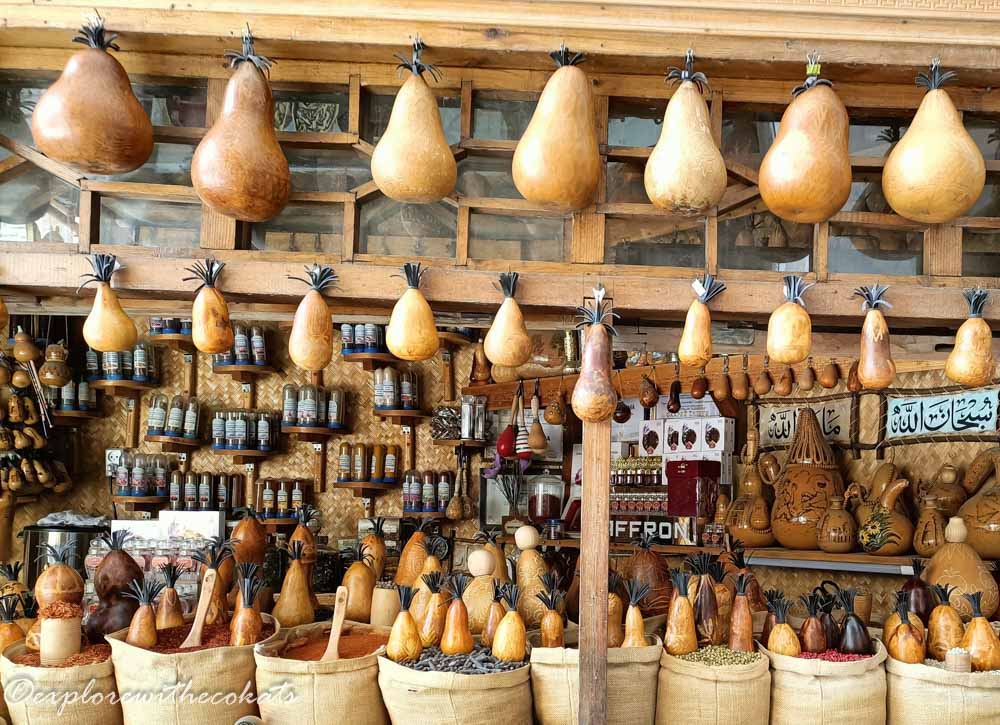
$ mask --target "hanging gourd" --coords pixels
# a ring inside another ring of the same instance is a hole
[[[192,341],[197,349],[203,353],[214,354],[228,351],[233,347],[234,337],[227,304],[223,296],[215,286],[226,263],[207,258],[203,263],[199,261],[186,270],[195,275],[182,281],[200,281],[192,309]]]
[[[517,272],[508,272],[499,274],[499,289],[504,293],[504,300],[495,317],[485,337],[484,346],[486,356],[493,365],[515,368],[526,363],[531,357],[531,339],[527,331],[521,310],[515,299],[519,276]]]
[[[964,289],[964,296],[969,306],[969,318],[963,322],[956,334],[954,347],[947,359],[945,367],[945,375],[953,382],[966,386],[983,386],[991,382],[994,373],[995,363],[992,351],[992,330],[982,315],[988,296],[987,289]]]
[[[515,186],[524,198],[530,202],[566,212],[580,209],[592,203],[597,189],[601,166],[595,123],[595,111],[590,81],[578,66],[585,58],[584,53],[571,53],[563,44],[558,51],[549,54],[559,67],[546,83],[531,119],[515,150],[512,163],[512,173]]]
[[[800,223],[817,223],[825,221],[842,208],[849,197],[852,179],[849,151],[849,118],[844,105],[832,88],[832,82],[820,77],[819,55],[812,53],[807,56],[807,76],[804,83],[793,90],[793,100],[783,113],[778,132],[761,164],[758,175],[761,197],[770,211],[783,219]]]
[[[594,290],[594,307],[581,306],[576,309],[583,319],[576,327],[586,327],[584,344],[581,356],[581,369],[572,393],[571,406],[576,416],[584,422],[598,422],[610,419],[617,405],[617,394],[611,383],[611,337],[617,334],[612,323],[617,315],[606,308],[604,303],[605,289],[600,283]]]
[[[337,277],[332,268],[326,265],[314,264],[310,267],[305,267],[307,278],[288,276],[288,279],[299,281],[309,285],[309,290],[300,302],[295,313],[289,339],[288,349],[290,358],[298,367],[311,372],[322,371],[331,362],[333,351],[333,325],[329,308],[323,297],[324,288],[335,286]]]
[[[942,86],[957,75],[952,71],[942,72],[939,59],[933,59],[928,73],[919,73],[915,83],[926,88],[927,92],[906,132],[886,159],[882,176],[882,189],[888,203],[897,214],[915,221],[928,224],[946,223],[966,213],[981,195],[985,184],[985,161],[976,143],[963,125],[962,116]]]
[[[785,302],[772,312],[768,322],[767,339],[767,353],[772,360],[789,365],[800,363],[807,358],[811,349],[811,320],[802,300],[802,294],[812,285],[800,277],[793,275],[784,276],[784,290]]]
[[[668,83],[681,83],[670,99],[664,115],[660,137],[647,162],[644,175],[645,190],[651,202],[656,206],[683,216],[702,216],[721,199],[727,187],[727,173],[725,162],[713,136],[709,112],[703,93],[708,84],[704,73],[693,71],[694,57],[693,49],[687,49],[684,69],[671,68],[667,76]]]
[[[433,312],[419,288],[423,276],[427,270],[418,263],[405,263],[403,269],[408,288],[396,303],[391,313],[386,330],[386,345],[391,353],[401,359],[411,361],[421,361],[435,356],[439,346],[439,340]]]
[[[223,215],[250,222],[263,222],[275,217],[286,205],[292,187],[288,163],[278,141],[274,126],[274,104],[267,76],[273,61],[254,52],[254,41],[248,26],[242,37],[242,52],[226,51],[225,56],[235,71],[227,84],[222,106],[218,116],[195,150],[191,163],[191,179],[195,190],[202,202]]]
[[[92,282],[97,283],[97,291],[92,308],[83,326],[83,336],[89,347],[98,352],[118,352],[132,349],[137,339],[137,331],[134,323],[122,308],[117,296],[110,286],[111,278],[115,271],[122,268],[114,255],[104,254],[95,254],[88,258],[93,270],[92,274],[82,275],[83,281],[78,291]]]
[[[453,192],[457,176],[457,164],[445,135],[436,98],[423,77],[425,71],[436,81],[440,81],[440,73],[436,66],[422,62],[421,54],[426,47],[418,37],[413,40],[411,60],[396,54],[401,63],[396,68],[411,73],[397,93],[386,129],[372,153],[371,162],[372,177],[381,192],[393,200],[406,203],[429,203],[439,201]]]
[[[895,377],[896,369],[891,353],[888,327],[884,316],[879,307],[891,308],[891,304],[884,299],[888,286],[877,283],[875,285],[859,287],[853,292],[864,300],[862,310],[867,313],[863,324],[857,373],[860,383],[867,389],[883,389],[889,386]]]
[[[687,313],[684,327],[678,347],[678,356],[682,364],[700,368],[705,367],[712,358],[711,319],[708,303],[727,288],[725,284],[717,280],[711,274],[705,273],[703,280],[696,280],[691,284],[696,293],[696,298],[691,304]]]
[[[102,174],[121,174],[137,169],[147,161],[153,149],[153,129],[149,117],[134,94],[126,71],[108,51],[119,51],[115,34],[106,35],[104,22],[99,14],[83,26],[73,41],[88,46],[70,57],[61,75],[40,97],[32,115],[31,129],[35,145],[48,157],[71,166],[85,173]]]

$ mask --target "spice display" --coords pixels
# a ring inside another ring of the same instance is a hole
[[[201,644],[193,647],[181,647],[182,643],[186,640],[191,631],[192,625],[188,623],[183,626],[159,631],[156,646],[151,648],[152,652],[163,654],[191,653],[214,648],[232,646],[229,624],[225,623],[205,626],[202,632]],[[260,641],[267,640],[275,631],[273,622],[266,622],[261,632]]]
[[[507,606],[508,610],[498,625],[494,633],[491,651],[492,657],[502,662],[513,663],[523,662],[526,654],[526,630],[524,621],[519,613],[519,600],[523,594],[517,584],[509,584],[503,594],[503,598]]]
[[[369,632],[358,630],[352,630],[345,627],[345,631],[341,636],[338,643],[338,651],[339,659],[352,659],[372,654],[389,642],[389,636],[376,632]],[[319,661],[325,652],[328,643],[326,638],[315,638],[298,645],[299,640],[292,640],[287,648],[279,655],[284,659],[289,659],[303,661]]]
[[[832,662],[852,662],[867,659],[874,655],[867,654],[844,654],[835,649],[829,649],[822,652],[813,652],[803,651],[797,657],[804,659],[814,659]]]
[[[65,668],[97,664],[109,660],[111,653],[110,645],[105,644],[92,644],[81,648],[80,652],[56,664],[42,664],[40,656],[37,652],[26,652],[15,656],[10,660],[16,664],[31,667],[44,667]]]
[[[714,667],[725,667],[747,665],[756,662],[762,655],[755,651],[748,652],[734,651],[724,646],[718,645],[707,646],[686,654],[679,655],[680,659]]]
[[[415,590],[405,585],[397,585],[400,602],[400,610],[392,626],[387,645],[387,656],[395,662],[416,661],[420,656],[423,649],[418,626],[409,610]]]
[[[81,288],[93,282],[98,286],[92,308],[83,325],[83,336],[88,346],[94,350],[104,353],[131,350],[136,341],[137,331],[135,324],[122,308],[117,296],[110,286],[113,273],[122,267],[114,255],[97,254],[88,256],[93,272],[82,276],[83,280]]]
[[[323,296],[324,289],[336,286],[337,277],[332,268],[326,265],[315,264],[305,267],[306,278],[289,276],[289,278],[307,284],[309,289],[297,307],[289,335],[288,348],[290,358],[298,367],[311,372],[321,371],[327,366],[332,358],[333,348],[333,325],[329,307]]]
[[[601,166],[595,122],[594,103],[590,80],[579,67],[586,57],[583,53],[573,53],[564,45],[549,54],[558,67],[544,87],[528,125],[518,141],[512,161],[512,173],[515,187],[527,201],[563,212],[578,210],[593,202],[600,176]]]
[[[417,361],[429,359],[438,351],[439,343],[433,312],[419,288],[423,276],[427,270],[418,263],[405,263],[402,270],[408,287],[393,308],[386,330],[386,345],[391,353],[402,360]]]
[[[708,303],[726,289],[725,284],[706,273],[702,280],[696,280],[692,285],[696,294],[696,298],[689,307],[677,352],[680,363],[697,368],[704,368],[712,358],[711,324],[711,315],[708,307]]]
[[[610,418],[617,404],[617,394],[611,383],[611,337],[617,334],[612,324],[615,316],[604,304],[605,290],[603,284],[593,289],[594,301],[593,308],[582,306],[576,309],[582,321],[577,326],[586,328],[579,376],[573,389],[571,403],[574,414],[584,422],[599,422]]]
[[[290,560],[277,600],[272,611],[273,615],[283,627],[292,627],[312,623],[315,619],[315,613],[312,604],[308,585],[302,559],[304,551],[304,545],[302,541],[293,541],[288,544],[287,550]],[[370,609],[370,591],[368,605]]]
[[[782,219],[807,224],[823,222],[842,209],[850,194],[852,177],[849,149],[849,118],[846,108],[834,90],[830,81],[820,77],[821,69],[819,54],[811,53],[807,56],[806,80],[793,90],[793,99],[783,113],[777,134],[760,165],[759,174],[761,196],[769,210]]]
[[[523,315],[515,298],[519,276],[517,272],[506,272],[499,275],[499,283],[504,299],[484,339],[484,350],[491,364],[507,367],[517,367],[526,363],[530,359],[532,343],[526,328]]]

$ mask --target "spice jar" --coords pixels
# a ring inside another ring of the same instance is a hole
[[[397,483],[398,479],[399,451],[399,446],[395,445],[387,445],[386,452],[384,470],[382,481],[384,483],[393,484]]]
[[[288,482],[282,479],[279,483],[279,487],[276,496],[276,509],[278,518],[288,518],[289,500]]]
[[[162,323],[163,325],[162,330],[163,334],[180,334],[180,318],[168,317],[163,319]]]
[[[213,491],[213,483],[212,474],[203,472],[200,476],[198,491],[198,510],[205,511],[211,510],[212,501],[214,496]]]
[[[337,430],[344,428],[344,402],[345,400],[344,391],[337,389],[333,389],[329,391],[327,403],[327,428]]]
[[[373,379],[373,405],[376,410],[387,408],[384,397],[385,387],[384,382],[385,372],[385,368],[378,368],[373,371],[372,381]]]
[[[148,345],[148,349],[146,351],[148,375],[150,382],[157,383],[159,382],[159,371],[156,347],[152,345]]]
[[[131,474],[131,495],[143,497],[149,495],[146,485],[146,456],[142,454],[138,454],[134,456]]]
[[[175,511],[183,510],[183,502],[182,498],[184,485],[184,475],[181,471],[175,470],[170,473],[169,494],[170,510]]]
[[[216,411],[213,415],[211,429],[211,435],[212,439],[211,446],[214,449],[225,449],[227,444],[226,437],[226,426],[227,420],[226,413],[222,411]]]
[[[180,334],[188,336],[192,335],[192,318],[181,318],[180,323]]]
[[[393,368],[387,368],[384,370],[383,387],[383,394],[384,408],[392,410],[399,409],[401,402],[399,373]]]
[[[383,482],[385,473],[385,465],[386,447],[381,444],[376,444],[372,446],[370,470],[370,480],[373,482]]]
[[[338,482],[347,482],[351,481],[352,469],[352,445],[346,442],[342,442],[339,449],[338,462]]]
[[[44,396],[47,408],[54,409],[60,407],[60,401],[61,389],[49,386],[44,386]]]
[[[543,525],[550,519],[560,518],[562,513],[562,501],[564,486],[562,479],[557,476],[541,475],[532,478],[529,484],[528,515],[533,523]]]
[[[407,370],[399,375],[399,401],[403,409],[408,410],[419,410],[418,380],[417,376],[411,370]]]
[[[234,326],[234,347],[233,347],[235,362],[238,365],[247,365],[252,363],[252,357],[250,343],[247,327],[243,324],[237,322]]]
[[[366,323],[364,326],[364,344],[366,352],[378,352],[378,340],[376,332],[376,325],[373,323]]]
[[[231,510],[231,503],[229,497],[230,492],[229,487],[229,478],[227,474],[218,474],[215,479],[215,500],[216,510],[227,513]]]
[[[422,510],[425,512],[433,512],[437,511],[437,495],[436,478],[433,471],[428,471],[423,474],[421,493],[421,498]]]
[[[298,398],[298,391],[295,385],[289,384],[285,384],[282,390],[282,424],[288,426],[296,425]]]
[[[316,427],[318,420],[318,395],[316,387],[310,383],[301,387],[298,392],[296,422],[298,426],[309,427]]]
[[[153,488],[156,496],[161,497],[165,497],[169,494],[168,475],[168,458],[164,455],[160,454],[153,457]]]
[[[97,352],[90,348],[88,348],[85,354],[85,366],[88,379],[92,381],[100,378],[101,372],[99,358]]]
[[[450,472],[439,472],[437,486],[437,511],[444,512],[447,508],[452,496],[453,484]]]
[[[61,401],[59,408],[63,410],[75,410],[77,407],[77,390],[74,380],[70,379],[59,389]],[[54,387],[47,387],[46,390],[58,390]]]
[[[153,316],[149,318],[149,335],[157,335],[162,334],[164,321],[162,317],[158,316]]]
[[[182,435],[184,422],[185,406],[183,397],[179,395],[175,395],[171,400],[168,410],[164,431],[164,435],[177,437]]]
[[[121,356],[120,352],[114,351],[111,351],[102,353],[102,362],[103,378],[110,380],[122,380]]]
[[[327,402],[326,391],[321,387],[317,387],[317,415],[316,426],[325,428],[327,424]]]
[[[132,349],[128,349],[121,351],[121,366],[123,379],[131,380],[133,376],[133,353]]]
[[[133,462],[133,457],[131,453],[126,451],[122,456],[121,460],[116,468],[115,483],[115,491],[117,496],[130,496],[132,492],[131,489],[131,470]]]
[[[263,518],[273,518],[275,509],[275,493],[270,480],[267,480],[264,486],[262,498],[263,514]]]
[[[344,355],[351,354],[354,350],[354,333],[353,326],[349,323],[342,323],[340,327],[342,342],[342,354]]]
[[[250,339],[253,364],[257,366],[267,366],[267,360],[266,343],[263,328],[258,325],[251,326],[251,337]]]
[[[150,380],[148,362],[148,354],[149,344],[144,342],[138,342],[134,345],[132,354],[133,374],[132,379],[141,382],[146,382]]]
[[[304,502],[304,495],[300,481],[296,478],[291,494],[291,515],[298,520],[300,511]]]
[[[367,349],[365,346],[365,325],[362,323],[358,323],[354,325],[353,340],[354,338],[354,352],[376,352],[376,350]]]
[[[250,443],[248,435],[248,413],[241,411],[237,411],[234,415],[232,447],[235,450],[245,450],[250,448]]]
[[[198,510],[198,474],[189,471],[185,476],[184,481],[184,501],[183,510],[192,511]]]
[[[353,451],[352,474],[352,480],[358,482],[364,482],[369,481],[369,473],[368,468],[369,458],[367,445],[363,443],[354,444]]]
[[[193,396],[187,401],[183,421],[183,438],[191,440],[197,439],[198,435],[198,427],[200,416],[200,404],[197,398]]]
[[[258,450],[267,452],[272,450],[272,433],[271,416],[265,412],[261,412],[256,415],[256,437]]]

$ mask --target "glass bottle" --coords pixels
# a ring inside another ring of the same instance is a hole
[[[257,413],[256,429],[257,448],[262,451],[270,451],[272,447],[271,444],[271,423],[269,414],[265,412]]]
[[[446,510],[451,499],[453,484],[450,472],[445,471],[439,473],[437,485],[437,512],[443,512]]]
[[[364,342],[366,351],[371,352],[378,352],[378,342],[376,334],[376,325],[373,323],[366,323],[364,326]]]
[[[131,474],[131,495],[143,497],[149,495],[146,485],[146,472],[147,460],[145,455],[138,454],[134,456]]]
[[[344,425],[344,394],[343,390],[337,389],[331,389],[328,394],[327,411],[327,427],[331,429],[343,429]]]
[[[422,510],[426,512],[433,512],[437,510],[437,493],[436,478],[433,471],[428,471],[423,474],[423,482],[421,490]]]
[[[287,384],[283,387],[282,396],[283,401],[282,410],[282,424],[288,426],[295,426],[297,417],[298,393],[296,386],[291,384]]]
[[[291,502],[292,514],[294,518],[298,518],[302,506],[304,501],[304,496],[300,482],[297,478],[294,482],[294,486],[291,492]]]
[[[164,434],[168,436],[181,436],[183,432],[185,408],[185,403],[182,395],[175,395],[171,400],[168,410]]]
[[[175,317],[168,317],[163,319],[163,334],[180,334],[180,319]]]
[[[200,476],[198,491],[198,509],[202,511],[206,511],[211,510],[213,498],[213,481],[212,474],[203,472]]]
[[[385,369],[378,368],[373,371],[373,405],[376,410],[387,408],[384,397],[385,385],[384,386]]]
[[[86,373],[89,380],[96,380],[100,378],[101,372],[99,358],[97,352],[88,347],[88,348],[85,354],[85,361]]]
[[[358,323],[354,325],[354,352],[374,352],[376,351],[365,348],[365,325],[362,323]]]
[[[240,365],[246,365],[251,364],[252,358],[247,326],[241,323],[234,323],[234,350],[235,364]]]
[[[247,417],[247,413],[243,411],[238,411],[234,413],[233,437],[233,450],[245,450],[249,448]]]
[[[382,482],[387,483],[394,484],[398,481],[399,447],[396,445],[387,445],[386,450],[385,461]]]
[[[342,442],[340,445],[338,457],[338,482],[347,482],[351,480],[353,460],[352,447],[350,443]]]
[[[89,407],[92,411],[97,409],[97,388],[93,386],[89,386],[88,395],[89,393]]]
[[[418,379],[412,371],[408,369],[399,375],[399,397],[402,408],[406,410],[415,410],[419,409]]]
[[[150,380],[148,362],[148,356],[147,352],[148,344],[140,341],[135,343],[132,354],[133,374],[133,380],[141,382],[146,382]]]
[[[153,436],[160,436],[164,435],[167,416],[167,397],[161,393],[156,393],[151,398],[147,421],[147,434]]]
[[[159,383],[159,370],[157,349],[154,345],[149,345],[146,352],[147,360],[147,368],[150,382]]]
[[[221,411],[215,411],[213,415],[211,431],[212,441],[211,445],[213,449],[225,449],[227,444],[226,424],[227,420],[225,412]]]
[[[170,477],[169,492],[170,510],[175,511],[183,510],[182,494],[184,485],[184,475],[180,470],[171,471]]]
[[[365,482],[369,480],[368,462],[369,464],[368,447],[363,443],[354,444],[353,451],[352,474],[352,480],[356,482]]]
[[[81,376],[77,385],[77,405],[79,410],[91,410],[90,397],[90,386],[87,380],[86,376]]]
[[[228,476],[228,502],[231,511],[243,506],[245,497],[245,483],[242,474],[232,474]]]
[[[133,353],[132,349],[127,349],[120,352],[122,375],[124,379],[133,379]]]
[[[60,400],[61,390],[62,389],[50,386],[44,386],[44,395],[47,407],[54,410],[60,407]]]
[[[385,372],[385,388],[384,395],[385,403],[387,408],[393,410],[399,409],[401,404],[400,395],[400,388],[399,373],[393,368],[387,368]]]
[[[276,496],[276,500],[277,518],[288,518],[289,499],[288,482],[282,479],[279,483],[279,487]]]
[[[162,316],[151,316],[149,319],[149,335],[157,335],[162,334],[164,322]]]
[[[263,515],[264,518],[274,518],[275,500],[275,493],[270,479],[265,482],[262,499]]]
[[[373,482],[384,482],[385,468],[385,463],[386,447],[381,444],[374,444],[371,449],[370,480]]]
[[[229,477],[225,474],[218,474],[215,478],[215,498],[216,510],[229,514],[231,507],[229,497]]]
[[[183,425],[183,437],[187,439],[197,439],[200,415],[200,404],[197,397],[193,396],[188,399],[184,414]]]
[[[77,407],[77,391],[76,386],[73,380],[69,379],[61,388],[60,393],[61,402],[59,407],[63,410],[75,410]]]
[[[117,496],[129,496],[132,494],[131,487],[131,471],[133,463],[133,456],[131,452],[125,451],[116,469],[115,482],[115,490]]]
[[[123,379],[122,375],[121,360],[121,355],[118,351],[102,352],[102,360],[103,378],[110,380],[119,380]]]
[[[301,387],[298,392],[297,411],[297,425],[307,427],[314,427],[317,425],[318,413],[318,398],[316,386],[308,384]]]
[[[251,326],[251,335],[250,339],[253,364],[259,366],[263,366],[267,365],[266,342],[262,326],[257,325]]]
[[[317,387],[317,415],[316,426],[321,427],[326,427],[327,423],[327,406],[326,391],[321,387]]]
[[[181,318],[180,323],[180,334],[190,336],[192,333],[192,322],[191,318]]]
[[[164,455],[160,454],[153,457],[153,486],[156,496],[163,497],[167,496],[169,492],[168,485],[168,458]]]
[[[243,418],[246,423],[246,449],[254,449],[258,446],[257,431],[257,411],[243,412]]]
[[[355,351],[354,348],[354,332],[352,324],[348,323],[342,323],[340,327],[342,342],[342,355],[350,354]]]

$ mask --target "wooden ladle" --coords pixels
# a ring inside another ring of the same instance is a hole
[[[216,569],[209,568],[205,573],[202,583],[202,588],[191,630],[188,636],[181,645],[181,649],[200,646],[202,642],[202,636],[205,621],[211,601],[218,573]]]
[[[327,647],[319,661],[331,661],[339,659],[339,642],[348,604],[348,592],[347,588],[343,586],[339,586],[336,590],[334,611],[329,639]]]

